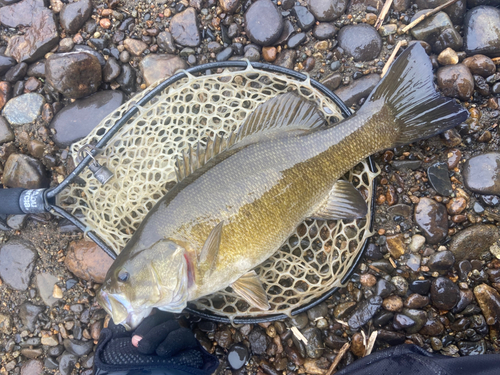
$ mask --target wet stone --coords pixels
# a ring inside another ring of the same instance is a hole
[[[383,308],[388,311],[395,312],[401,310],[403,306],[403,302],[401,298],[401,297],[395,295],[387,297],[383,300],[382,305]]]
[[[386,240],[387,248],[389,252],[394,259],[398,259],[400,257],[405,254],[405,250],[406,246],[404,242],[404,238],[403,234],[397,234],[395,235],[387,236]]]
[[[91,94],[97,91],[101,83],[101,66],[98,59],[95,56],[85,52],[71,52],[60,54],[53,54],[47,59],[45,64],[47,81],[59,92],[65,96],[72,99],[77,99]]]
[[[76,242],[71,243],[65,259],[65,264],[69,271],[79,278],[85,280],[91,280],[97,283],[103,283],[107,272],[113,261],[103,250],[92,241],[86,240],[81,240]]]
[[[162,54],[156,55],[149,55],[140,61],[140,68],[146,84],[148,86],[157,81],[172,76],[178,70],[187,68],[186,62],[179,57],[174,55]]]
[[[251,347],[252,353],[258,355],[264,355],[267,349],[267,339],[265,334],[262,330],[258,329],[254,329],[248,336],[248,337]]]
[[[91,0],[79,0],[79,1],[66,4],[63,6],[59,15],[61,25],[69,34],[73,34],[77,33],[79,29],[83,26],[92,13],[92,4]]]
[[[450,200],[446,205],[448,213],[451,215],[457,215],[461,213],[466,209],[467,205],[467,200],[463,197],[458,197]]]
[[[129,94],[135,91],[136,74],[134,69],[129,65],[128,64],[121,67],[122,71],[120,75],[116,78],[116,83],[120,84],[121,90],[128,94]]]
[[[299,33],[295,35],[288,40],[288,47],[291,48],[295,48],[299,46],[305,42],[306,40],[306,34],[304,33]]]
[[[220,0],[220,2],[219,2],[222,9],[225,13],[234,13],[240,3],[240,0]]]
[[[347,316],[353,311],[356,306],[356,302],[344,302],[346,303],[341,303],[335,307],[334,312],[333,316],[337,319],[342,319],[346,316]]]
[[[395,276],[391,279],[391,283],[395,286],[396,290],[395,289],[396,294],[402,297],[406,297],[408,290],[409,286],[407,280],[404,278],[400,276]]]
[[[258,0],[251,5],[245,13],[245,30],[248,36],[253,43],[263,46],[268,46],[274,44],[279,38],[283,30],[283,18],[277,7],[269,0]]]
[[[412,34],[417,40],[425,41],[431,45],[435,53],[439,53],[448,47],[456,51],[461,50],[462,48],[463,40],[459,33],[453,28],[453,24],[448,15],[444,12],[439,12],[434,15],[427,18],[411,29]],[[429,10],[421,10],[413,16],[412,21],[413,21],[428,11]]]
[[[439,87],[445,96],[457,98],[464,100],[468,100],[473,93],[474,87],[474,80],[472,75],[466,66],[462,64],[458,64],[454,65],[451,65],[440,68],[437,73],[437,82]]]
[[[377,283],[377,281],[376,277],[371,274],[367,273],[362,275],[361,274],[360,281],[361,285],[365,287],[371,288],[373,286]]]
[[[158,46],[162,49],[167,53],[172,54],[176,52],[176,46],[175,46],[173,38],[170,32],[166,31],[163,31],[158,34],[157,39]]]
[[[394,315],[394,313],[385,310],[381,310],[380,312],[376,314],[373,318],[373,323],[375,327],[382,327],[386,325],[393,319]]]
[[[452,309],[456,305],[459,300],[460,296],[460,292],[458,286],[448,279],[449,278],[439,277],[432,282],[431,289],[431,299],[433,306],[441,310],[447,311]]]
[[[344,0],[308,0],[308,5],[309,9],[314,16],[318,21],[332,21],[340,17],[346,10],[347,5],[348,1]]]
[[[28,302],[25,302],[20,306],[19,311],[19,316],[23,325],[29,329],[30,331],[34,331],[36,322],[37,320],[38,314],[44,311],[46,307],[34,305]]]
[[[500,195],[500,153],[495,152],[491,152],[475,156],[466,161],[463,167],[463,171],[464,183],[466,187],[474,192],[485,194]]]
[[[228,349],[229,347],[233,342],[232,338],[232,334],[230,330],[226,328],[220,330],[218,330],[215,335],[215,340],[219,346],[220,346],[225,349]]]
[[[42,375],[43,373],[43,363],[41,360],[31,359],[23,364],[20,371],[21,375]]]
[[[16,60],[11,57],[0,54],[0,75],[2,75],[15,65],[16,65]]]
[[[423,335],[433,336],[437,336],[443,333],[444,331],[444,327],[442,323],[436,320],[430,319],[429,319],[420,330],[419,333]]]
[[[473,300],[473,294],[471,290],[469,289],[465,289],[467,290],[460,290],[460,298],[457,304],[452,310],[453,313],[458,314],[456,313],[461,313]]]
[[[298,24],[300,28],[304,31],[309,31],[307,30],[311,29],[315,22],[315,19],[313,15],[306,7],[300,6],[295,6],[293,9],[293,13],[297,19]]]
[[[3,244],[0,248],[0,277],[10,288],[17,290],[26,290],[29,285],[32,272],[38,255],[31,245],[25,242],[15,239],[13,239]]]
[[[293,69],[295,63],[296,55],[296,51],[294,50],[287,49],[278,54],[277,58],[274,63],[274,65],[281,66],[289,69]]]
[[[59,370],[62,375],[70,375],[76,364],[78,360],[78,356],[75,355],[66,351],[65,351],[60,358],[59,365]]]
[[[175,41],[179,44],[186,47],[197,47],[200,43],[201,39],[195,8],[189,7],[184,11],[175,15],[172,19],[170,25],[170,31]]]
[[[321,22],[313,28],[313,35],[316,39],[320,40],[324,40],[332,38],[335,36],[338,30],[335,26],[330,23]]]
[[[119,91],[106,90],[108,91],[101,91],[87,98],[78,100],[70,104],[56,114],[50,126],[57,132],[52,138],[59,147],[64,148],[85,137],[99,124],[101,120],[118,107],[124,102],[125,97],[123,93]]]
[[[357,330],[369,321],[375,314],[379,310],[382,303],[382,297],[376,296],[361,302],[358,305],[352,316],[348,320],[349,327],[353,330]]]
[[[307,309],[307,314],[308,318],[310,321],[314,321],[319,318],[328,316],[328,308],[326,303],[322,303],[318,305],[313,307],[308,310]]]
[[[429,297],[415,293],[408,296],[404,303],[404,306],[411,309],[417,309],[422,308],[428,305],[430,300],[429,301]]]
[[[93,342],[91,341],[84,341],[72,339],[64,339],[63,344],[66,350],[70,353],[75,355],[79,357],[89,354],[92,351],[93,347]]]
[[[366,349],[363,336],[361,333],[357,332],[352,337],[351,345],[350,349],[354,355],[358,357],[362,357],[365,355]]]
[[[120,74],[121,72],[121,68],[115,58],[111,57],[107,60],[105,67],[104,65],[103,74],[103,81],[106,82],[111,82],[117,78]]]
[[[15,137],[14,138],[14,133],[8,123],[3,116],[0,116],[0,145],[7,142],[13,141]]]
[[[380,247],[372,243],[370,243],[367,248],[364,255],[366,259],[375,261],[378,260],[382,259],[385,255],[381,252]]]
[[[474,294],[476,298],[488,325],[493,325],[500,321],[500,296],[498,292],[493,288],[486,284],[481,284],[474,288]]]
[[[340,85],[342,82],[342,75],[339,73],[335,73],[325,78],[322,82],[322,84],[332,91],[337,89]]]
[[[285,19],[284,23],[283,30],[280,36],[276,42],[273,44],[278,45],[287,42],[291,35],[295,34],[295,30],[294,26],[291,21]]]
[[[230,366],[234,370],[238,370],[243,367],[248,360],[250,356],[248,350],[245,345],[241,344],[233,344],[229,349],[227,358]]]
[[[216,62],[217,60],[219,62],[228,60],[232,55],[233,54],[233,50],[231,47],[227,47],[217,54],[216,58]]]
[[[431,281],[429,280],[413,280],[409,285],[409,289],[415,293],[417,293],[421,295],[427,295],[429,292],[431,285]]]
[[[433,187],[439,195],[444,196],[450,196],[452,193],[452,187],[450,179],[448,173],[448,168],[446,163],[436,163],[428,168],[427,173],[430,182]]]
[[[347,106],[351,106],[358,103],[362,98],[366,98],[377,84],[380,80],[380,75],[376,74],[370,74],[360,78],[356,80],[351,84],[343,87],[335,91],[335,93]]]
[[[43,272],[36,276],[36,284],[38,291],[39,296],[41,297],[45,305],[51,306],[55,304],[58,299],[54,298],[53,293],[55,284],[60,280],[57,277],[48,273]]]
[[[382,278],[377,281],[376,288],[376,295],[381,296],[379,297],[385,298],[390,295],[390,294],[396,290],[396,287],[390,282]]]
[[[32,123],[40,115],[41,109],[45,101],[42,95],[35,93],[29,93],[14,98],[8,101],[3,110],[3,116],[11,125],[15,126]]]
[[[444,251],[439,251],[435,253],[430,256],[427,265],[431,271],[444,271],[448,270],[453,267],[455,261],[455,257],[451,251],[446,250]]]
[[[292,325],[298,328],[299,330],[305,328],[307,325],[309,321],[308,318],[307,313],[301,313],[291,317],[289,321]]]
[[[380,329],[377,336],[377,340],[381,340],[386,342],[391,345],[397,345],[402,344],[404,343],[406,338],[405,334],[399,332],[389,331],[384,329]]]
[[[443,11],[448,14],[450,19],[453,24],[461,24],[463,20],[465,13],[467,0],[460,0],[455,3],[445,8]],[[417,4],[419,9],[433,9],[437,7],[446,3],[446,0],[416,0],[414,4]]]
[[[124,40],[123,45],[128,52],[135,56],[141,56],[143,52],[148,48],[147,44],[140,40],[128,38]]]
[[[372,26],[365,24],[359,24],[357,25],[351,25],[343,27],[339,32],[337,37],[340,47],[343,48],[347,55],[352,56],[355,61],[369,61],[378,57],[382,47],[382,39],[376,30]]]
[[[453,236],[448,248],[454,255],[457,261],[479,259],[484,252],[487,252],[499,237],[499,233],[498,228],[492,225],[481,225],[477,224],[462,230]]]
[[[395,314],[393,322],[393,325],[396,330],[400,330],[409,328],[415,325],[415,321],[409,317],[405,315],[401,314]]]
[[[462,356],[477,355],[481,355],[486,353],[486,344],[484,340],[479,340],[481,341],[475,342],[463,341],[458,344],[459,349]]]
[[[474,55],[463,60],[463,64],[470,70],[471,74],[475,75],[479,75],[485,78],[490,76],[495,73],[496,67],[493,61],[489,57],[479,54]]]
[[[26,75],[28,66],[25,62],[22,62],[18,64],[9,69],[5,75],[5,80],[11,83],[15,83],[16,81],[20,80]]]
[[[464,50],[468,55],[483,54],[492,57],[497,57],[500,53],[500,9],[489,6],[478,6],[468,11],[464,20]]]
[[[428,198],[421,198],[415,210],[415,221],[424,234],[428,243],[431,244],[438,244],[446,237],[448,229],[448,224],[446,207],[442,204]]]
[[[321,334],[321,332],[318,328],[310,327],[303,330],[302,333],[309,343],[306,345],[306,349],[308,357],[313,358],[318,358],[322,356],[324,350],[324,346]]]
[[[2,180],[3,184],[8,187],[22,187],[28,189],[33,189],[45,187],[49,186],[49,180],[46,174],[45,168],[42,163],[38,160],[23,154],[11,154],[5,163],[4,172]]]

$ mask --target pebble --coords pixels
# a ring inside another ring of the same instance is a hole
[[[425,311],[416,309],[411,309],[405,308],[402,312],[403,315],[411,319],[414,323],[414,324],[409,327],[405,327],[407,333],[410,334],[416,333],[422,329],[427,321],[427,314]],[[402,314],[398,314],[396,315],[400,315]]]
[[[338,30],[335,26],[330,23],[322,22],[321,22],[314,27],[313,31],[313,35],[316,39],[320,40],[324,40],[333,38],[336,34]]]
[[[43,363],[41,360],[31,359],[31,360],[24,362],[21,368],[20,374],[23,375],[42,375],[43,373]]]
[[[424,307],[428,305],[430,300],[429,301],[429,297],[425,296],[415,293],[413,293],[408,296],[404,303],[404,306],[411,309],[419,309]]]
[[[377,336],[377,340],[381,340],[386,342],[390,345],[399,345],[404,343],[406,338],[406,337],[403,333],[385,330],[386,329],[380,329]]]
[[[386,239],[387,248],[389,252],[394,259],[398,259],[400,257],[405,254],[405,252],[406,246],[404,242],[404,238],[403,234],[397,234],[395,235],[387,236]]]
[[[284,23],[283,30],[278,40],[273,44],[277,45],[285,43],[290,37],[292,35],[296,32],[294,26],[290,20],[285,20]],[[258,46],[253,45],[257,48]]]
[[[489,250],[489,249],[496,241],[499,237],[499,229],[493,225],[477,224],[476,225],[463,229],[453,236],[449,244],[449,249],[454,255],[457,261],[468,260],[481,259],[481,255]]]
[[[291,48],[295,48],[299,46],[305,42],[307,38],[305,33],[299,33],[295,35],[288,40],[288,47]],[[263,52],[264,54],[265,47],[263,48]],[[264,58],[265,60],[265,55]]]
[[[442,323],[440,321],[432,319],[428,319],[424,326],[420,329],[419,333],[423,335],[430,336],[436,336],[441,335],[444,331],[444,327]]]
[[[196,47],[200,44],[201,40],[200,32],[199,28],[195,8],[189,7],[185,10],[177,14],[171,19],[170,24],[170,31],[175,42],[183,46],[188,47]]]
[[[491,326],[500,321],[500,296],[498,292],[493,288],[486,284],[482,284],[474,287],[474,294],[476,298],[486,320],[486,323]]]
[[[46,61],[45,67],[47,80],[56,90],[68,98],[77,99],[91,94],[97,91],[101,83],[102,76],[101,73],[101,66],[98,59],[95,56],[85,52],[68,52],[70,53],[56,54],[51,55]]]
[[[321,330],[315,327],[308,327],[302,331],[302,333],[309,343],[306,346],[307,357],[316,359],[322,356],[324,351],[324,344],[322,338]]]
[[[12,333],[12,320],[10,316],[9,315],[1,314],[0,315],[0,332],[4,334],[9,335]]]
[[[169,54],[173,54],[175,53],[177,49],[174,42],[173,38],[170,32],[168,31],[163,31],[158,34],[157,39],[158,46],[162,49],[167,53]]]
[[[72,354],[67,351],[65,351],[60,358],[59,363],[59,372],[63,375],[70,375],[76,364],[78,360],[78,356]]]
[[[494,152],[480,154],[469,159],[464,163],[462,174],[464,178],[464,185],[470,190],[481,194],[492,195],[500,195],[500,153]]]
[[[457,64],[455,65],[451,65],[440,68],[437,73],[437,82],[439,87],[445,96],[457,98],[468,101],[474,90],[474,80],[472,75],[466,66],[462,64]]]
[[[39,314],[45,310],[45,307],[32,304],[29,302],[24,302],[19,308],[19,316],[23,325],[31,331],[35,331],[35,325]]]
[[[349,25],[342,28],[338,33],[337,37],[340,47],[344,50],[347,55],[353,57],[355,61],[368,61],[373,60],[379,56],[382,46],[382,39],[374,27],[366,24],[359,24],[357,25]]]
[[[264,46],[273,45],[280,37],[284,26],[283,17],[274,3],[269,0],[258,0],[251,5],[244,14],[245,24],[245,31],[252,42],[259,45]]]
[[[295,16],[297,19],[298,26],[304,31],[307,31],[312,28],[315,23],[315,18],[311,12],[305,7],[298,5],[294,7],[292,11]]]
[[[335,93],[348,107],[358,103],[362,98],[366,98],[377,84],[380,80],[380,74],[369,74],[358,79],[349,85],[336,90]]]
[[[274,63],[275,65],[284,67],[289,69],[293,69],[294,67],[296,56],[296,51],[294,50],[286,49],[278,54],[278,56],[275,62]]]
[[[233,343],[231,331],[227,328],[223,328],[223,329],[218,330],[215,334],[214,338],[218,345],[224,349],[228,349],[231,345]]]
[[[351,316],[348,321],[349,327],[353,330],[357,330],[360,328],[370,320],[380,308],[382,304],[382,298],[378,296],[375,296],[360,302],[356,307],[355,311]]]
[[[396,287],[390,282],[382,278],[381,278],[377,281],[376,288],[376,295],[380,296],[381,298],[385,298],[390,295],[390,294],[396,290]]]
[[[14,133],[11,128],[9,124],[2,115],[1,117],[0,115],[0,145],[7,142],[13,141],[15,137],[14,138]]]
[[[8,187],[22,187],[28,189],[32,189],[48,187],[49,183],[45,168],[42,163],[38,160],[23,154],[12,153],[9,157],[4,167],[4,171],[2,179],[3,184]]]
[[[16,64],[16,60],[9,56],[6,56],[2,54],[0,54],[0,75],[2,75],[5,73]]]
[[[460,290],[460,299],[457,304],[452,310],[452,313],[457,314],[462,312],[466,307],[470,305],[474,298],[473,293],[470,289],[465,289],[467,290]]]
[[[59,14],[60,23],[67,33],[71,34],[75,34],[82,27],[92,14],[92,4],[91,0],[80,0],[75,2],[64,4]]]
[[[409,285],[410,290],[416,293],[423,295],[427,295],[429,292],[431,285],[431,281],[429,280],[413,280]]]
[[[272,62],[276,60],[277,55],[277,51],[275,47],[263,47],[262,50],[262,55],[265,61],[266,60],[268,62]]]
[[[496,67],[493,61],[488,57],[484,55],[480,54],[475,55],[467,58],[463,60],[463,64],[470,70],[471,74],[475,75],[479,75],[485,78],[490,76],[495,73]]]
[[[26,75],[28,66],[25,62],[22,62],[12,67],[6,72],[5,76],[5,80],[12,84],[22,79]]]
[[[412,235],[411,241],[409,245],[409,248],[411,252],[417,252],[422,248],[425,243],[425,237],[421,235],[417,234],[416,233],[413,237]]]
[[[467,200],[463,197],[458,197],[450,200],[446,205],[448,213],[451,215],[457,215],[461,213],[466,209],[467,205]]]
[[[346,10],[348,2],[347,0],[308,0],[308,6],[310,11],[318,21],[333,21],[343,15]]]
[[[148,45],[142,41],[140,40],[128,38],[123,41],[123,45],[128,52],[135,56],[141,56],[143,52],[147,49]]]
[[[225,13],[230,13],[228,14],[234,13],[240,3],[240,0],[220,0],[220,2],[219,2],[222,9]]]
[[[265,334],[262,330],[258,329],[254,329],[248,336],[248,337],[253,354],[260,355],[262,355],[266,353],[268,343],[267,342],[267,338]]]
[[[455,3],[447,7],[443,10],[450,18],[453,24],[462,24],[463,19],[465,14],[467,2],[466,0],[460,0]],[[446,3],[446,0],[416,0],[414,3],[418,5],[418,9],[433,9],[437,7]]]
[[[365,342],[364,338],[362,334],[358,332],[356,332],[352,337],[351,341],[351,345],[350,349],[353,354],[360,358],[364,356],[366,351],[366,348],[364,342]]]
[[[249,352],[245,345],[239,343],[237,344],[233,344],[229,349],[227,359],[229,364],[233,370],[238,370],[244,366],[250,357]]]
[[[29,93],[11,99],[8,101],[3,110],[3,116],[11,125],[16,126],[27,124],[34,122],[39,115],[40,115],[41,109],[45,101],[42,95],[35,93]]]
[[[376,277],[371,274],[367,274],[362,274],[360,278],[360,282],[362,286],[369,288],[374,286],[377,282],[377,281]]]
[[[54,305],[60,297],[57,297],[53,295],[56,284],[59,280],[57,277],[49,273],[43,272],[36,275],[36,285],[39,295],[42,299],[46,306],[50,306]]]
[[[500,9],[489,6],[478,6],[468,11],[465,16],[464,23],[464,51],[469,55],[481,54],[492,57],[496,57],[500,55]]]
[[[186,62],[178,56],[165,54],[159,54],[155,55],[149,55],[142,59],[140,63],[140,69],[146,84],[148,86],[157,81],[172,76],[178,70],[187,68]]]
[[[437,59],[439,63],[440,64],[444,66],[447,65],[454,65],[458,63],[459,62],[459,58],[456,52],[452,49],[448,47],[448,48],[444,49],[438,56]]]
[[[328,307],[326,303],[322,303],[318,305],[311,308],[307,311],[307,316],[310,321],[314,321],[319,318],[326,317],[328,316]]]
[[[481,340],[477,342],[470,341],[472,342],[464,341],[462,341],[458,343],[458,348],[459,346],[460,354],[463,356],[476,355],[481,355],[486,353],[486,344],[484,340]]]
[[[113,261],[101,248],[92,241],[88,240],[81,240],[76,242],[71,243],[65,259],[65,264],[69,271],[79,278],[84,280],[93,281],[101,284],[104,282],[106,274]]]
[[[123,65],[121,68],[122,71],[120,75],[116,78],[116,82],[120,85],[122,91],[123,91],[128,94],[129,94],[135,91],[136,75],[135,71],[131,66],[127,64],[128,65]]]
[[[435,253],[430,256],[427,265],[431,271],[446,271],[452,268],[455,262],[455,258],[452,252],[447,250],[439,251]]]
[[[407,280],[404,278],[400,276],[394,276],[391,280],[392,284],[395,286],[396,290],[395,289],[396,294],[402,297],[406,297],[408,290],[409,286]]]
[[[395,312],[401,310],[403,306],[403,302],[400,296],[393,295],[384,299],[382,303],[382,307],[386,310],[388,311]]]
[[[353,311],[356,306],[356,302],[347,302],[341,303],[335,307],[333,314],[335,318],[340,319],[342,319],[348,315]]]
[[[291,317],[289,321],[292,325],[296,327],[300,330],[304,328],[308,325],[309,320],[308,319],[307,313],[301,313]]]
[[[38,253],[32,248],[31,244],[17,239],[12,239],[0,246],[0,277],[7,285],[13,289],[22,291],[28,288],[35,262],[38,257]]]
[[[399,330],[406,329],[411,327],[415,325],[415,321],[406,315],[398,313],[394,315],[393,325],[394,329]]]
[[[457,285],[447,278],[443,277],[439,277],[432,282],[430,294],[432,303],[432,305],[441,310],[447,311],[452,309],[458,302],[460,298],[460,291]]]
[[[459,33],[455,30],[449,17],[445,12],[441,11],[427,18],[411,29],[411,32],[415,39],[429,43],[435,53],[439,53],[448,47],[456,51],[458,51],[462,49],[463,40]],[[429,10],[421,10],[412,17],[411,21],[413,21],[421,16]]]
[[[415,209],[415,221],[426,237],[427,243],[432,244],[438,244],[446,237],[448,230],[448,224],[446,207],[442,204],[428,198],[421,198]]]
[[[105,67],[104,65],[103,74],[103,81],[106,82],[111,82],[117,78],[120,75],[121,71],[121,67],[118,63],[115,58],[111,57],[107,60]]]

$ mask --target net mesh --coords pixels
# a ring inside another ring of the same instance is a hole
[[[139,112],[124,125],[98,157],[115,175],[105,186],[100,185],[87,167],[80,175],[80,182],[71,186],[58,195],[58,204],[85,222],[89,229],[96,231],[116,253],[120,252],[151,208],[176,183],[175,161],[189,146],[194,147],[200,142],[203,146],[216,135],[227,135],[239,127],[256,106],[278,95],[291,91],[317,103],[327,122],[333,124],[343,119],[336,104],[310,85],[309,79],[302,82],[284,75],[254,69],[250,66],[244,70],[225,70],[218,74],[195,77],[191,75],[167,87],[145,105],[138,108]],[[371,235],[369,228],[371,214],[370,209],[366,218],[350,222],[313,220],[302,223],[278,252],[255,270],[262,279],[272,308],[265,312],[252,308],[228,288],[210,296],[192,302],[196,307],[233,318],[237,316],[256,316],[280,313],[290,314],[292,310],[317,298],[332,288],[341,285],[341,280],[352,265],[366,238]],[[84,139],[72,145],[71,150],[75,163],[79,148],[94,144],[131,108],[155,86],[153,86],[120,107],[107,117]],[[367,202],[371,202],[374,175],[364,161],[344,176],[361,190]]]

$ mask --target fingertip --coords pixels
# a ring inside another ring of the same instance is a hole
[[[142,339],[142,337],[137,335],[134,335],[132,338],[132,345],[137,348],[139,343]]]

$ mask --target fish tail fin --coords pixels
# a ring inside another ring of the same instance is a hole
[[[364,107],[368,107],[370,103],[383,101],[395,119],[396,129],[396,136],[392,146],[397,146],[428,138],[452,128],[465,121],[468,117],[468,112],[453,99],[441,96],[435,89],[431,62],[420,43],[415,43],[404,51],[392,65],[386,75],[379,83],[366,102]]]

